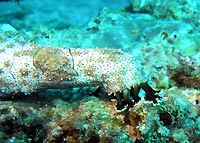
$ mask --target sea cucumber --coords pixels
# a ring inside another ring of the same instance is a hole
[[[127,53],[114,49],[103,49],[95,48],[91,49],[77,48],[68,48],[48,47],[43,47],[30,43],[23,45],[16,43],[11,46],[0,45],[0,85],[1,83],[0,92],[1,95],[22,93],[27,94],[38,91],[42,89],[55,88],[68,88],[88,86],[93,87],[99,86],[109,94],[115,93],[121,91],[125,89],[129,89],[136,84],[142,83],[146,81],[143,71],[140,66],[137,65],[133,56]]]

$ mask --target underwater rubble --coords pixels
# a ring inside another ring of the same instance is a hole
[[[136,62],[136,67],[144,70],[145,76],[151,90],[147,90],[136,85],[115,95],[111,95],[97,87],[76,87],[68,89],[55,89],[39,90],[28,95],[22,93],[5,96],[0,96],[0,142],[4,143],[27,142],[60,143],[143,143],[198,143],[200,139],[200,31],[199,22],[200,16],[200,1],[182,0],[168,1],[164,2],[160,0],[152,1],[153,0],[137,1],[133,0],[128,4],[120,9],[114,10],[110,8],[103,8],[98,11],[98,15],[94,16],[88,20],[87,24],[81,27],[59,22],[57,24],[53,23],[49,27],[43,23],[36,26],[30,26],[31,23],[21,24],[24,19],[12,15],[17,11],[24,17],[31,17],[30,5],[26,0],[17,3],[17,8],[13,10],[8,10],[9,14],[1,15],[0,34],[1,47],[11,48],[31,43],[40,46],[57,47],[61,49],[61,47],[86,49],[91,48],[104,48],[120,50],[133,56]],[[3,85],[1,76],[0,79],[0,95],[2,95]],[[120,102],[124,109],[119,110],[118,106]],[[9,15],[13,20],[10,24]],[[13,37],[18,41],[12,41]],[[1,48],[1,53],[5,50]],[[6,44],[1,41],[7,41]],[[1,75],[3,70],[0,70]]]

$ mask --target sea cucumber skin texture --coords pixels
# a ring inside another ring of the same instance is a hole
[[[11,93],[14,94],[21,93],[29,94],[40,89],[38,82],[38,81],[42,80],[44,74],[33,65],[33,56],[36,51],[37,47],[36,45],[32,44],[28,44],[23,46],[19,45],[15,45],[14,47],[8,47],[10,48],[4,47],[0,47],[2,50],[0,53],[0,59],[1,57],[0,64],[0,68],[1,72],[0,77],[1,89],[0,94],[2,95]]]
[[[78,77],[77,81],[81,83],[85,81],[91,81],[87,83],[90,83],[97,82],[97,85],[99,85],[103,87],[108,94],[115,93],[131,87],[140,82],[144,82],[145,78],[144,79],[142,74],[141,76],[142,70],[134,65],[135,61],[135,60],[131,55],[118,50],[108,49],[72,49],[71,52],[73,56],[74,60],[74,68],[80,76]]]
[[[13,93],[14,94],[20,93],[29,94],[33,92],[38,91],[41,89],[54,88],[68,88],[89,86],[92,87],[100,86],[109,94],[118,92],[145,81],[142,69],[135,64],[135,59],[129,54],[123,52],[119,50],[109,49],[98,49],[100,48],[87,49],[77,48],[79,49],[71,48],[45,47],[40,47],[34,44],[26,44],[23,46],[8,47],[10,48],[0,47],[0,59],[1,57],[0,66],[0,85],[1,83],[0,93],[1,95]]]

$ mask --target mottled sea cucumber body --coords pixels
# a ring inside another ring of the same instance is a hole
[[[41,47],[31,43],[23,45],[23,46],[19,44],[12,47],[3,47],[1,44],[0,59],[0,85],[1,83],[0,92],[1,95],[22,93],[27,94],[37,91],[41,89],[54,88],[68,88],[89,86],[93,87],[100,86],[109,94],[118,92],[145,81],[144,74],[140,66],[137,65],[134,58],[130,54],[123,52],[119,50],[111,49],[103,49],[95,48],[91,49],[75,48],[42,47]]]

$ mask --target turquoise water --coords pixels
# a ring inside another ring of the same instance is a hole
[[[18,143],[34,142],[43,143],[49,142],[62,143],[144,143],[163,143],[167,142],[172,143],[198,143],[200,139],[200,31],[200,1],[184,0],[165,1],[159,0],[126,0],[122,1],[108,0],[97,0],[91,1],[71,0],[45,0],[41,1],[35,0],[2,0],[0,4],[0,142],[5,143],[9,142]]]

